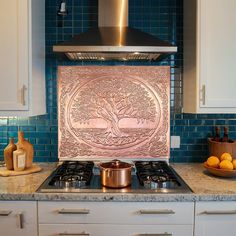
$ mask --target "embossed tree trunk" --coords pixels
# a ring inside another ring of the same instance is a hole
[[[107,128],[105,132],[108,136],[115,137],[122,137],[122,133],[120,129],[119,130],[118,121],[120,120],[111,119],[113,120],[106,120],[107,122]]]

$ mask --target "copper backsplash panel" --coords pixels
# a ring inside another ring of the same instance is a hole
[[[95,160],[101,160],[114,158],[125,159],[169,158],[170,144],[169,137],[170,133],[169,110],[170,84],[170,68],[166,66],[60,66],[58,74],[59,78],[58,89],[59,155],[60,160],[84,159]]]

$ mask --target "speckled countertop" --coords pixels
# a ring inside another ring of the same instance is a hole
[[[129,193],[106,193],[98,192],[100,193],[37,193],[36,190],[41,184],[50,174],[57,164],[55,163],[41,163],[40,165],[43,169],[41,172],[28,175],[13,177],[0,177],[0,200],[48,200],[93,201],[158,201],[162,202],[171,201],[216,201],[214,200],[232,201],[236,200],[236,178],[225,178],[215,177],[209,174],[204,168],[202,164],[172,164],[177,173],[178,173],[194,192],[190,194],[163,194],[147,193],[149,192],[135,194]]]

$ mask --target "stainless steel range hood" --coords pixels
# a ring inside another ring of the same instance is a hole
[[[172,45],[169,43],[161,40],[151,35],[136,29],[128,27],[128,0],[99,0],[98,28],[94,28],[86,32],[74,37],[70,40],[53,46],[53,52],[64,53],[71,60],[120,60],[124,61],[133,60],[156,60],[162,55],[177,52],[177,47]]]

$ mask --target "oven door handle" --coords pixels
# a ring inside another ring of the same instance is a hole
[[[167,209],[155,210],[146,210],[143,209],[139,210],[139,213],[143,215],[152,214],[157,214],[155,215],[162,214],[174,214],[176,213],[172,210]]]
[[[90,210],[88,209],[63,209],[65,208],[61,209],[57,211],[59,215],[60,214],[83,214],[81,215],[86,214],[90,214]]]

